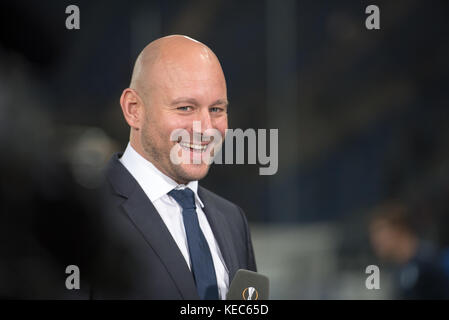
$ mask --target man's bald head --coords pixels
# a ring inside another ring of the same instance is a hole
[[[185,71],[194,74],[196,70],[205,67],[215,71],[218,76],[222,76],[224,81],[224,76],[218,59],[211,49],[202,43],[189,37],[181,35],[171,35],[154,40],[143,49],[137,58],[134,67],[130,85],[131,88],[137,91],[141,98],[146,101],[154,85],[165,80],[174,80],[176,71]]]

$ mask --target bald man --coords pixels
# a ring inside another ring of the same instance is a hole
[[[98,223],[102,229],[96,257],[96,276],[92,282],[91,294],[93,298],[156,299],[225,299],[230,283],[238,269],[256,270],[252,244],[246,218],[241,208],[198,185],[198,181],[206,176],[210,165],[207,160],[219,147],[227,126],[227,92],[225,78],[217,57],[206,45],[185,36],[175,35],[158,39],[149,44],[138,56],[133,72],[130,87],[123,91],[120,102],[124,117],[130,128],[130,140],[124,153],[114,155],[107,168],[107,189],[104,195],[106,207]],[[178,131],[185,135],[175,135]]]

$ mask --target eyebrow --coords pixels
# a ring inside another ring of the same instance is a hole
[[[171,105],[176,105],[180,103],[185,103],[189,104],[198,105],[198,104],[197,100],[193,98],[181,97],[176,99],[171,102]]]
[[[209,106],[209,107],[213,107],[219,105],[229,106],[228,105],[229,103],[227,99],[219,99],[217,100],[213,103],[210,105]]]
[[[198,101],[196,99],[192,98],[185,97],[181,97],[172,101],[171,104],[173,106],[181,103],[185,103],[195,105],[199,105]],[[208,106],[211,107],[219,105],[223,105],[227,106],[229,103],[227,99],[218,99],[210,105]]]

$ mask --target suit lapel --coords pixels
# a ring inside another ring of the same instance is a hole
[[[223,213],[219,211],[214,204],[214,203],[205,192],[202,191],[202,187],[198,186],[198,192],[201,199],[204,204],[203,210],[205,213],[219,247],[229,273],[229,278],[231,282],[238,268],[238,263],[233,249],[233,245],[231,237],[229,231],[229,226],[225,218]]]
[[[166,268],[184,299],[193,300],[199,299],[195,284],[190,270],[183,256],[159,214],[151,202],[134,179],[118,160],[117,154],[112,168],[113,172],[109,175],[111,183],[116,191],[127,199],[122,205],[123,208],[133,222],[135,226],[158,256]],[[122,180],[122,184],[118,179]]]

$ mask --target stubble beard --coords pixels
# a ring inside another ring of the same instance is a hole
[[[142,128],[141,140],[142,146],[148,160],[154,165],[163,173],[168,176],[172,179],[181,184],[186,184],[191,181],[195,181],[204,178],[207,174],[209,170],[210,166],[208,164],[206,169],[204,174],[189,174],[181,165],[177,165],[171,162],[169,154],[171,150],[163,151],[162,148],[157,147],[157,144],[155,140],[148,130],[148,126],[145,124]],[[187,164],[187,166],[203,166],[206,164],[202,163],[200,164]]]

